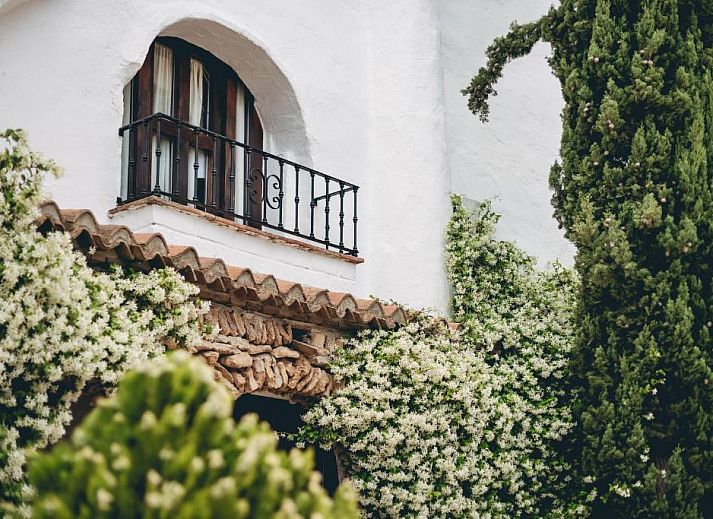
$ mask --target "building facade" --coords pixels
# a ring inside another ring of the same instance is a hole
[[[552,219],[546,175],[559,147],[561,96],[545,62],[546,48],[514,65],[492,106],[492,121],[485,126],[469,113],[460,91],[484,59],[485,47],[513,21],[538,17],[549,5],[544,0],[408,0],[223,2],[216,0],[91,1],[87,0],[0,0],[0,126],[26,129],[33,147],[56,160],[65,170],[64,176],[46,186],[59,207],[89,209],[100,223],[124,225],[137,233],[161,233],[168,243],[193,247],[201,257],[222,259],[225,263],[313,287],[397,301],[411,307],[447,311],[448,294],[443,257],[443,233],[450,214],[450,193],[459,193],[474,201],[496,197],[495,208],[504,214],[499,236],[514,240],[543,263],[557,259],[569,262],[573,252]]]

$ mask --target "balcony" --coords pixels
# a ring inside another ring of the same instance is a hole
[[[357,256],[357,200],[358,186],[324,173],[161,113],[157,113],[119,128],[119,135],[123,138],[122,195],[116,202],[121,205],[154,195],[232,221],[260,229],[268,229],[276,234],[293,236],[342,254]]]

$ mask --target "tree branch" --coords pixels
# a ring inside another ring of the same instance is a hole
[[[477,75],[473,77],[468,87],[462,90],[461,93],[468,96],[468,108],[484,122],[488,120],[490,110],[488,100],[492,96],[498,95],[493,85],[502,77],[502,72],[505,65],[514,59],[527,55],[542,36],[542,25],[546,18],[546,16],[534,22],[522,25],[513,23],[508,34],[496,39],[486,52],[488,59],[487,65],[479,70]]]

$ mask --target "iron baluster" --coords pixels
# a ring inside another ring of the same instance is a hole
[[[279,191],[278,195],[279,199],[278,227],[279,229],[283,229],[283,201],[284,195],[283,180],[283,174],[284,162],[281,158],[279,161]]]
[[[317,203],[315,199],[314,186],[314,181],[315,175],[314,171],[310,171],[311,182],[310,211],[310,238],[314,238],[314,214]]]
[[[230,216],[231,220],[234,219],[235,209],[235,159],[234,155],[235,153],[235,144],[231,141],[229,144],[229,154],[230,158],[229,177],[229,188],[228,203],[227,212]]]
[[[129,175],[127,179],[127,196],[129,200],[133,199],[136,193],[136,146],[133,146],[134,136],[135,138],[135,132],[134,128],[129,128],[129,166],[127,174]]]
[[[262,205],[262,224],[268,224],[267,216],[267,212],[268,188],[268,159],[267,154],[263,152],[263,182]]]
[[[340,197],[340,203],[339,222],[340,234],[339,249],[341,253],[344,248],[344,239],[343,241],[344,233],[344,182],[340,180],[340,189],[339,193]]]
[[[299,234],[299,204],[300,200],[299,195],[299,166],[295,165],[295,196],[294,200],[295,204],[295,223],[294,232]]]
[[[329,184],[330,180],[328,176],[325,179],[325,232],[325,245],[328,250],[330,245],[329,238],[329,228],[330,230],[329,222],[330,206],[329,208],[330,201]]]
[[[156,147],[155,151],[156,159],[156,182],[154,188],[154,194],[159,195],[161,191],[160,179],[160,175],[161,149],[161,122],[160,117],[157,121],[157,126]]]
[[[353,186],[352,191],[353,189],[353,200],[354,204],[353,213],[353,241],[352,256],[358,256],[357,241],[357,224],[358,220],[357,213],[357,193],[359,188],[357,186]]]
[[[217,150],[216,146],[217,140],[215,136],[213,136],[213,152],[212,159],[211,182],[211,207],[214,208],[216,207],[217,197],[217,170],[216,165],[218,157],[217,156]]]
[[[250,191],[252,183],[251,176],[252,178],[251,163],[251,150],[249,147],[245,149],[245,158],[246,165],[244,179],[244,197],[245,215],[247,219],[250,219],[252,210],[250,196]]]
[[[146,175],[149,179],[142,179],[141,186],[141,195],[145,195],[150,188],[151,176],[151,171],[150,162],[148,158],[150,154],[150,128],[149,121],[144,122],[144,128],[146,136],[146,141],[144,151],[142,156],[142,160],[146,163],[145,168]]]
[[[194,129],[195,137],[194,160],[193,168],[194,170],[194,189],[193,198],[194,204],[198,205],[198,171],[199,167],[198,156],[198,128]]]
[[[180,149],[181,135],[181,125],[177,124],[176,150],[175,151],[176,154],[171,182],[173,196],[177,198],[179,194],[178,189],[178,176],[180,169],[181,153]]]

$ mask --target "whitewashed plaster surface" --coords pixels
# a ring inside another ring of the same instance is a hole
[[[262,237],[250,235],[220,225],[208,224],[201,218],[159,205],[149,205],[120,212],[113,217],[113,223],[125,225],[139,233],[161,233],[169,244],[184,244],[189,243],[199,251],[202,256],[222,259],[226,264],[248,268],[257,273],[270,274],[282,279],[297,280],[306,285],[324,288],[341,292],[352,292],[356,290],[356,270],[359,266],[341,259],[269,241]]]
[[[152,40],[159,34],[180,36],[209,50],[233,67],[253,92],[266,133],[267,149],[359,185],[359,250],[366,263],[355,267],[303,258],[282,246],[228,238],[203,221],[190,226],[156,210],[148,219],[131,223],[136,230],[159,229],[178,244],[194,246],[205,256],[219,255],[256,271],[320,287],[397,300],[414,307],[447,308],[448,293],[443,266],[443,233],[450,211],[449,193],[455,191],[477,200],[499,195],[498,209],[504,213],[500,236],[514,240],[544,261],[572,254],[550,216],[547,170],[557,153],[561,99],[542,57],[544,49],[510,68],[493,105],[491,123],[484,126],[466,110],[464,98],[458,93],[484,59],[482,54],[492,37],[504,31],[512,19],[532,19],[548,7],[542,0],[389,0],[264,0],[257,2],[206,0],[117,0],[109,3],[92,0],[0,0],[0,127],[20,127],[28,130],[33,147],[46,153],[65,168],[65,177],[47,186],[61,207],[87,207],[105,223],[119,193],[121,143],[117,134],[122,119],[122,89],[139,68]]]
[[[495,37],[505,34],[512,21],[527,22],[537,19],[548,11],[552,0],[499,0],[483,1],[439,0],[439,7],[447,128],[447,153],[453,191],[476,201],[492,199],[495,210],[503,215],[498,230],[499,237],[515,241],[543,265],[557,259],[566,264],[572,263],[575,248],[564,237],[552,215],[548,179],[550,167],[558,156],[561,133],[560,114],[563,104],[558,81],[552,74],[545,60],[550,51],[549,45],[538,43],[531,55],[516,60],[505,67],[504,76],[496,87],[498,95],[492,98],[489,122],[484,124],[468,110],[465,98],[460,93],[480,66],[486,63],[485,51]]]

